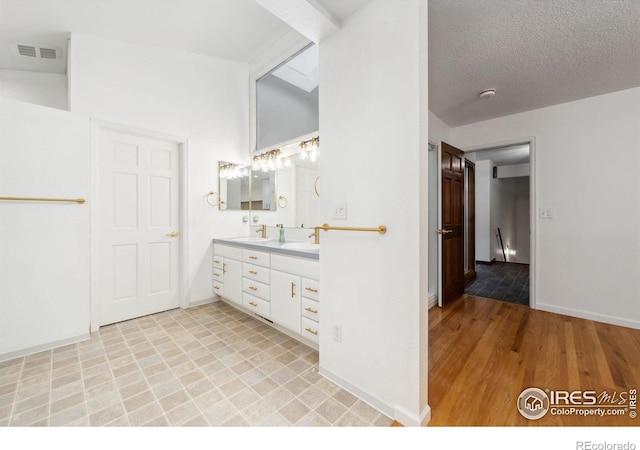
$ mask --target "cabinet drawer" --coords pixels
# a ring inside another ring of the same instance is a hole
[[[302,336],[313,342],[318,343],[319,341],[319,329],[318,322],[309,319],[305,317],[301,317],[302,332]]]
[[[270,304],[266,301],[258,298],[246,293],[243,293],[243,306],[247,309],[254,312],[263,317],[268,318],[270,317]]]
[[[302,298],[302,309],[301,313],[302,315],[315,321],[319,321],[319,302],[305,298]]]
[[[222,270],[223,269],[224,259],[222,256],[218,255],[214,255],[213,262],[213,266],[214,268]]]
[[[213,251],[214,255],[217,255],[221,257],[226,257],[237,260],[242,260],[242,249],[239,247],[230,246],[214,243],[214,247]]]
[[[269,295],[270,285],[246,278],[243,278],[243,292],[260,298],[267,301],[269,300]]]
[[[301,257],[287,256],[277,254],[273,254],[271,258],[271,269],[272,269],[312,279],[319,279],[319,261]]]
[[[214,279],[213,285],[214,293],[220,296],[224,296],[224,284],[215,280]]]
[[[221,282],[223,282],[223,269],[221,268],[215,268],[214,266],[213,275],[214,280]]]
[[[269,282],[269,269],[259,266],[247,263],[243,263],[243,276],[247,278],[268,284]]]
[[[303,278],[301,279],[302,289],[302,296],[318,301],[319,299],[319,281]]]
[[[243,249],[242,252],[243,257],[243,261],[252,264],[264,267],[269,267],[270,263],[270,254],[265,252],[256,251],[248,249]]]

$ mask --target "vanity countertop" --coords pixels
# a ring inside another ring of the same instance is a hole
[[[238,237],[234,238],[214,238],[213,241],[215,243],[253,249],[253,250],[284,254],[292,256],[302,257],[319,260],[319,248],[315,249],[295,248],[287,248],[289,244],[309,244],[309,242],[289,241],[281,243],[276,239],[272,239],[264,241],[245,241],[242,239],[248,239],[245,237]]]

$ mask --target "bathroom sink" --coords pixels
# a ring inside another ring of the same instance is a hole
[[[256,237],[251,236],[247,237],[243,237],[233,238],[232,241],[241,242],[251,242],[255,243],[266,242],[271,240],[273,239],[268,238]]]
[[[319,250],[319,244],[309,243],[300,242],[296,243],[286,243],[280,246],[284,249],[297,250]]]

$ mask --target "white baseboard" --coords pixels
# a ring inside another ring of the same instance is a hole
[[[188,308],[200,306],[206,304],[213,303],[220,300],[219,299],[219,298],[212,297],[210,298],[201,300],[190,303],[189,302]]]
[[[348,382],[330,371],[325,369],[321,366],[319,366],[319,373],[324,377],[369,405],[388,417],[395,419],[395,409],[364,391]]]
[[[438,299],[437,294],[432,294],[434,295],[430,295],[428,301],[428,309],[430,309],[438,304]]]
[[[420,415],[417,415],[410,413],[403,408],[397,407],[396,409],[395,420],[404,426],[409,426],[418,427],[426,426],[429,422],[431,418],[431,409],[428,404],[423,410]]]
[[[569,308],[560,307],[538,302],[536,304],[536,309],[549,312],[585,319],[631,328],[636,329],[640,329],[640,321],[602,314]]]
[[[68,338],[35,346],[20,350],[3,354],[0,354],[0,362],[13,359],[30,355],[36,353],[80,342],[90,339],[90,334],[84,334],[75,336]]]
[[[413,414],[400,407],[393,407],[383,402],[366,392],[350,383],[328,370],[320,366],[319,373],[327,379],[358,398],[386,416],[395,420],[405,426],[426,426],[430,420],[431,416],[431,408],[427,405],[420,415]]]

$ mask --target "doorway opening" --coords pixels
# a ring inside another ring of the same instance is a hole
[[[530,302],[530,250],[531,246],[530,217],[531,203],[530,180],[530,143],[525,143],[481,150],[466,153],[466,157],[472,162],[475,191],[475,204],[469,212],[474,221],[474,233],[467,232],[467,242],[475,241],[475,276],[467,276],[465,284],[465,294],[494,299],[529,306]]]

